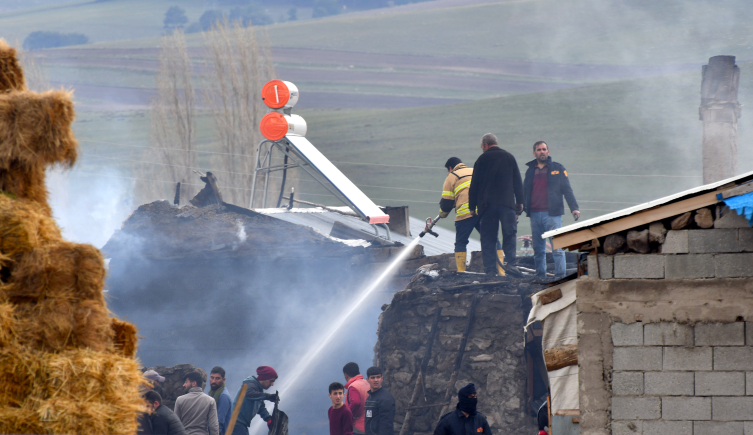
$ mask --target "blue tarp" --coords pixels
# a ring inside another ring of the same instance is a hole
[[[731,209],[735,210],[740,216],[745,216],[751,226],[753,226],[753,192],[729,198],[723,200],[726,205]]]

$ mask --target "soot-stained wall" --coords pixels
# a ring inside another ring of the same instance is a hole
[[[523,328],[531,305],[527,295],[540,287],[527,281],[481,275],[463,275],[444,270],[418,277],[404,290],[397,293],[380,318],[379,340],[375,348],[375,363],[384,368],[385,386],[396,399],[395,432],[399,433],[405,420],[407,409],[412,407],[406,434],[427,434],[433,432],[440,414],[456,408],[458,389],[470,382],[475,383],[479,396],[478,410],[485,415],[494,433],[536,433],[533,419],[525,410],[527,373],[524,353]],[[459,372],[452,383],[458,353],[471,316],[473,317]],[[421,372],[421,368],[430,341],[431,347],[425,374],[425,390],[415,388]],[[450,406],[443,411],[443,406],[430,406],[445,403]],[[444,400],[449,388],[451,401]],[[498,285],[488,283],[500,280]]]

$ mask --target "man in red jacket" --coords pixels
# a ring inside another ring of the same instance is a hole
[[[358,364],[354,362],[349,362],[343,367],[343,371],[346,382],[345,387],[347,391],[346,404],[350,409],[352,413],[354,422],[353,429],[355,434],[365,434],[365,421],[364,417],[365,411],[365,402],[368,396],[368,391],[370,387],[367,381],[362,378]]]

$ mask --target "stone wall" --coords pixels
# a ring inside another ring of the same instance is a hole
[[[530,307],[530,299],[524,297],[540,288],[528,281],[434,270],[433,275],[419,275],[405,290],[398,292],[380,317],[379,340],[375,348],[375,364],[384,368],[385,386],[396,398],[395,432],[400,433],[410,401],[416,386],[437,310],[440,311],[425,377],[426,390],[418,390],[417,400],[412,405],[422,407],[412,410],[413,418],[405,434],[428,434],[433,432],[443,407],[434,405],[447,403],[444,399],[449,387],[452,400],[448,410],[456,407],[458,389],[472,381],[479,392],[479,411],[486,415],[492,429],[497,433],[536,433],[533,418],[526,413],[526,365],[524,355],[523,329]],[[467,328],[474,298],[479,298],[456,383],[449,385],[463,336]]]

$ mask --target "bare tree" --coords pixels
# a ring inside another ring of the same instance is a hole
[[[256,152],[262,137],[259,130],[259,123],[266,111],[261,99],[261,90],[264,84],[275,77],[275,73],[269,46],[265,39],[260,37],[252,26],[245,27],[237,23],[231,24],[226,20],[218,23],[209,31],[204,33],[204,37],[208,59],[204,76],[203,102],[214,120],[218,147],[224,153],[211,160],[220,185],[226,187],[223,191],[226,201],[243,206],[249,206]],[[280,187],[278,183],[270,183],[270,194]]]
[[[162,37],[159,56],[159,69],[156,76],[157,96],[151,101],[151,147],[144,153],[142,160],[150,163],[142,163],[134,168],[137,175],[136,194],[138,203],[173,197],[175,185],[147,180],[164,180],[185,183],[181,187],[181,198],[190,198],[198,189],[194,186],[185,185],[186,182],[197,184],[197,178],[193,171],[197,166],[196,139],[196,126],[197,106],[194,87],[192,62],[187,52],[184,34],[179,28],[170,34]]]

